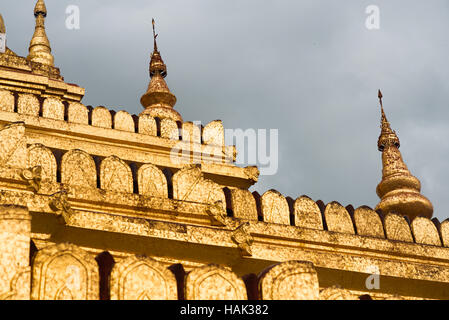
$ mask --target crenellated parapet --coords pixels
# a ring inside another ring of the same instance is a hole
[[[114,112],[102,106],[94,108],[88,107],[79,102],[72,102],[52,97],[47,98],[32,94],[18,93],[0,89],[0,111],[15,113],[19,115],[30,116],[63,121],[69,124],[71,123],[85,125],[95,128],[101,128],[134,133],[146,136],[152,136],[199,145],[199,151],[203,153],[205,158],[212,155],[211,159],[216,158],[221,162],[230,162],[235,161],[235,146],[225,147],[223,123],[219,120],[215,120],[203,127],[198,126],[191,122],[179,122],[169,119],[162,119],[144,114],[140,116],[132,115],[125,111]],[[219,152],[215,149],[222,148]]]
[[[141,203],[142,214],[146,211],[144,203],[154,210],[161,210],[164,206],[158,199],[166,199],[166,211],[175,210],[182,203],[198,204],[197,222],[208,225],[212,222],[206,210],[201,212],[201,206],[218,206],[222,212],[214,213],[225,217],[221,225],[228,225],[231,230],[240,226],[231,220],[272,225],[288,226],[356,236],[368,237],[435,246],[448,246],[449,232],[446,221],[440,224],[438,220],[419,217],[410,222],[406,217],[393,213],[381,214],[364,205],[354,210],[351,206],[344,207],[337,202],[331,202],[324,206],[320,200],[316,202],[306,196],[299,197],[295,200],[284,196],[275,190],[269,190],[261,196],[256,192],[252,193],[247,190],[235,187],[225,187],[212,180],[208,179],[201,165],[186,165],[175,172],[149,162],[145,163],[131,162],[113,155],[106,157],[98,157],[79,149],[67,150],[53,149],[41,144],[28,144],[25,139],[26,125],[20,122],[8,125],[1,129],[0,160],[3,169],[0,173],[0,184],[16,182],[16,189],[32,190],[37,194],[50,199],[56,193],[64,189],[73,207],[82,206],[85,201],[103,203],[115,207],[136,206],[132,203]],[[43,209],[30,207],[34,212]]]
[[[146,163],[151,163],[159,167],[167,167],[174,172],[188,164],[201,164],[205,173],[219,184],[246,188],[257,181],[258,173],[252,167],[240,168],[233,164],[236,158],[236,146],[224,146],[224,129],[221,121],[213,121],[202,128],[190,122],[183,123],[168,119],[154,118],[146,114],[138,116],[132,115],[125,111],[113,112],[101,106],[95,108],[87,107],[79,102],[72,102],[52,97],[45,98],[31,94],[15,93],[5,90],[0,90],[0,125],[9,123],[24,122],[26,129],[27,144],[42,144],[53,150],[57,149],[63,153],[72,149],[80,149],[100,158],[104,158],[115,155],[127,162],[132,162],[140,166]]]
[[[203,127],[198,126],[191,122],[179,122],[169,119],[163,119],[146,115],[136,116],[122,110],[117,112],[109,110],[103,106],[99,106],[95,108],[85,106],[79,102],[73,102],[51,97],[46,98],[38,95],[22,93],[16,93],[8,90],[0,89],[0,111],[12,112],[22,115],[27,115],[49,119],[60,120],[69,123],[88,125],[92,127],[110,129],[152,136],[156,136],[172,140],[177,140],[199,144],[210,147],[225,147],[224,134],[224,129],[221,120],[215,120]],[[226,155],[235,161],[235,146],[225,148]],[[211,149],[209,153],[213,153],[215,150]]]

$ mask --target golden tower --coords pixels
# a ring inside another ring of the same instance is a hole
[[[30,42],[29,50],[29,54],[27,59],[33,62],[37,62],[45,65],[54,66],[54,58],[51,52],[50,42],[47,37],[45,29],[45,19],[47,15],[47,10],[45,5],[44,0],[38,0],[35,6],[34,15],[36,19],[35,24],[35,31],[33,36]]]
[[[381,109],[381,132],[378,141],[378,150],[382,152],[382,163],[383,167],[382,174],[382,179],[376,189],[377,195],[382,199],[375,208],[381,210],[385,213],[393,212],[403,215],[408,216],[410,220],[420,215],[428,218],[432,218],[433,208],[431,203],[427,198],[420,194],[421,186],[420,181],[410,173],[402,158],[401,154],[399,150],[400,142],[395,132],[391,128],[384,111],[382,103],[382,94],[379,89],[378,93]]]
[[[176,121],[182,121],[181,115],[176,111],[173,108],[176,103],[176,97],[170,91],[164,79],[167,75],[167,67],[163,61],[159,51],[158,51],[156,39],[158,35],[155,32],[155,22],[153,18],[152,22],[153,28],[154,51],[151,56],[149,68],[149,72],[151,80],[146,93],[141,98],[141,103],[145,110],[140,114],[146,114],[151,116],[160,118],[161,120],[167,118]]]

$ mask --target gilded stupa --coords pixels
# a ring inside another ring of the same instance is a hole
[[[167,68],[162,59],[160,52],[158,51],[156,39],[157,35],[155,32],[155,22],[153,18],[152,22],[153,26],[154,50],[152,54],[149,68],[149,72],[151,80],[149,84],[147,92],[141,97],[141,103],[145,110],[140,114],[146,114],[156,118],[165,119],[169,119],[182,122],[182,118],[180,114],[173,109],[173,108],[176,103],[176,97],[170,91],[164,79],[167,75]]]
[[[225,145],[223,123],[217,120],[200,128],[182,118],[174,108],[176,99],[165,82],[167,69],[157,45],[153,21],[154,48],[149,66],[150,84],[140,100],[144,110],[137,116],[124,111],[113,112],[104,106],[90,107],[82,102],[85,90],[78,85],[66,83],[56,67],[44,26],[47,10],[43,0],[38,0],[34,12],[36,27],[30,43],[28,57],[21,57],[8,48],[0,56],[0,299],[49,300],[73,299],[80,300],[270,300],[449,299],[449,221],[430,220],[433,206],[420,192],[420,182],[410,174],[399,152],[399,140],[387,120],[381,103],[382,123],[378,146],[382,152],[383,174],[377,189],[380,201],[376,208],[344,206],[335,201],[326,204],[302,195],[293,200],[272,189],[260,195],[247,190],[259,180],[257,167],[237,167],[235,147]],[[178,161],[173,161],[173,151],[185,150],[176,155]]]
[[[420,194],[421,186],[420,181],[410,173],[406,165],[403,160],[399,150],[400,142],[396,134],[391,128],[384,111],[382,103],[382,94],[379,89],[378,94],[381,107],[381,133],[378,139],[378,148],[382,153],[382,162],[383,166],[382,175],[382,180],[378,185],[376,191],[378,195],[381,199],[380,203],[376,206],[376,210],[379,209],[383,212],[394,212],[406,216],[411,220],[420,215],[428,218],[432,218],[433,207],[429,200]]]
[[[45,4],[43,0],[38,0],[35,6],[34,15],[36,19],[35,26],[35,31],[29,46],[29,54],[27,59],[33,62],[40,63],[45,65],[54,66],[54,59],[51,53],[50,43],[47,37],[45,29],[45,19],[47,15],[47,10]]]

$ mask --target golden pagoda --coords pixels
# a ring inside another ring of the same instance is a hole
[[[197,129],[174,109],[176,98],[170,91],[164,79],[168,72],[156,43],[157,36],[153,25],[154,50],[150,62],[150,85],[141,100],[144,111],[136,117],[125,111],[112,112],[106,107],[87,107],[82,103],[84,88],[65,82],[54,62],[43,24],[47,14],[44,1],[38,0],[35,8],[36,28],[30,44],[28,57],[20,57],[9,48],[0,57],[0,299],[47,300],[73,299],[78,300],[270,300],[449,299],[449,221],[430,220],[433,205],[419,193],[419,181],[410,174],[399,153],[399,140],[387,121],[382,107],[382,131],[379,141],[383,162],[383,178],[376,191],[381,199],[375,211],[366,205],[355,209],[334,201],[327,204],[303,195],[293,200],[272,189],[260,195],[247,190],[259,180],[257,167],[237,167],[235,147],[224,145],[224,125],[218,120]],[[172,152],[180,146],[193,147],[177,156],[183,161],[172,161]]]

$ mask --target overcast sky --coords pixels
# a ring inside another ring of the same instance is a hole
[[[416,1],[344,0],[270,1],[252,0],[205,1],[46,0],[48,12],[46,26],[56,64],[67,82],[86,87],[85,105],[103,105],[114,110],[124,110],[137,115],[143,110],[139,101],[149,82],[148,66],[152,44],[151,17],[156,18],[159,48],[168,67],[167,83],[178,100],[175,107],[186,121],[200,121],[204,124],[216,119],[223,120],[225,128],[279,129],[279,168],[276,175],[262,177],[252,190],[262,192],[273,188],[292,198],[305,194],[316,200],[321,199],[326,203],[335,200],[345,206],[376,205],[379,200],[374,190],[381,179],[381,153],[377,151],[380,115],[376,89],[382,89],[387,117],[400,138],[402,155],[409,169],[422,182],[422,192],[434,204],[434,215],[441,220],[449,218],[449,124],[449,36],[449,4],[448,0]],[[8,46],[21,56],[27,56],[29,41],[34,31],[33,0],[2,0],[0,10],[6,22]],[[80,9],[80,30],[68,30],[65,26],[67,5],[77,5]],[[380,30],[368,30],[365,25],[368,14],[364,12],[368,5],[377,5],[380,10]]]

